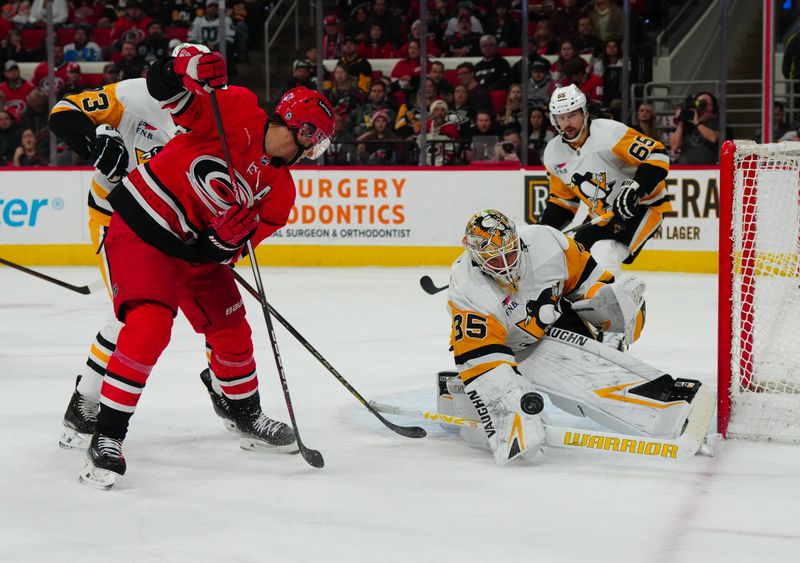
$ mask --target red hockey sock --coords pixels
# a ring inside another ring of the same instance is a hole
[[[133,414],[150,372],[169,341],[173,319],[172,311],[159,303],[145,302],[131,306],[126,312],[125,324],[119,335],[116,349],[109,361],[101,390],[101,408],[98,415],[97,432],[118,439],[124,439],[127,429],[129,419]]]
[[[244,399],[253,395],[258,389],[258,382],[256,374],[250,327],[242,317],[240,321],[229,327],[206,334],[207,345],[210,349],[210,366],[220,385],[225,396],[230,399],[235,400]]]

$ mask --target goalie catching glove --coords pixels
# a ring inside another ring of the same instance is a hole
[[[96,136],[91,148],[92,155],[94,159],[93,166],[112,183],[118,183],[126,174],[129,161],[129,155],[120,133],[114,127],[104,124],[98,126],[95,131]]]
[[[214,89],[225,88],[227,81],[227,74],[226,63],[219,52],[209,52],[207,48],[201,45],[184,44],[174,49],[175,57],[173,64],[173,69],[176,74],[182,77],[184,87],[191,93],[202,95],[209,93]]]
[[[205,234],[199,241],[204,254],[211,260],[221,263],[228,263],[236,257],[248,239],[255,231],[258,226],[260,218],[256,212],[246,207],[235,204],[224,213],[214,218]]]
[[[587,292],[590,297],[572,303],[571,308],[580,318],[605,332],[620,333],[624,334],[624,343],[629,346],[638,339],[644,326],[645,314],[644,292],[645,284],[643,280],[631,274],[626,273],[617,277],[613,283],[607,284],[598,284],[596,290]]]

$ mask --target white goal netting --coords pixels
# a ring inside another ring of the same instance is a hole
[[[730,284],[731,323],[730,370],[730,418],[727,430],[729,436],[800,442],[800,269],[800,142],[760,145],[737,142],[733,163],[732,218],[720,217],[721,221],[730,220],[732,274],[728,280],[720,278],[720,284]]]

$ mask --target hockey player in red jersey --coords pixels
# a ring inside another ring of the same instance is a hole
[[[112,293],[103,240],[109,226],[113,210],[106,198],[123,176],[158,153],[172,137],[181,132],[174,123],[170,112],[161,107],[161,103],[149,95],[146,78],[134,78],[67,96],[56,104],[50,113],[49,128],[74,151],[95,164],[88,200],[89,232],[103,279],[110,297]],[[63,419],[63,428],[59,443],[60,447],[86,450],[94,433],[102,383],[108,361],[113,353],[122,324],[112,312],[93,340],[87,359],[80,371]],[[222,419],[227,429],[234,430],[235,426],[224,397],[218,385],[214,385],[209,368],[200,373],[201,382],[208,391],[215,411]],[[178,45],[175,52],[179,52],[183,45]]]
[[[316,92],[299,86],[284,94],[269,120],[250,90],[234,86],[223,88],[228,78],[222,57],[188,45],[173,58],[155,63],[148,74],[148,91],[172,113],[175,124],[187,131],[171,140],[157,156],[133,170],[108,196],[115,211],[105,241],[117,317],[125,323],[108,365],[101,392],[101,408],[80,480],[91,486],[108,489],[127,469],[121,445],[150,371],[169,342],[173,319],[179,307],[197,332],[203,333],[211,348],[210,366],[232,408],[237,432],[253,446],[296,452],[295,436],[290,426],[267,417],[261,410],[251,337],[240,294],[227,265],[239,259],[248,238],[254,245],[285,225],[295,198],[295,187],[287,167],[302,158],[318,158],[329,145],[333,127],[333,111],[326,99]],[[238,185],[231,185],[208,93],[215,88]]]

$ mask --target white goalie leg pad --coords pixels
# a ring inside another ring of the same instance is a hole
[[[645,284],[643,280],[631,274],[625,273],[617,277],[613,283],[602,286],[591,298],[577,301],[572,304],[572,308],[581,319],[606,332],[622,333],[628,346],[637,339],[643,327],[644,321],[644,298]]]
[[[527,461],[534,463],[540,462],[544,455],[545,431],[539,414],[543,405],[542,400],[531,383],[519,375],[507,364],[502,364],[469,382],[464,386],[467,399],[471,404],[483,430],[496,462],[500,465],[504,465],[514,459],[521,456]],[[539,400],[538,410],[534,413],[523,411],[524,398],[530,394]]]
[[[713,410],[713,395],[703,386],[698,381],[677,379],[624,353],[609,348],[589,338],[561,329],[551,329],[550,334],[523,354],[518,367],[521,373],[541,391],[547,393],[554,405],[574,415],[587,417],[617,432],[658,437],[675,438],[683,432],[701,395],[703,404],[701,420],[695,421],[696,431],[702,427],[702,437],[707,432]],[[711,409],[706,404],[706,397],[712,397]]]
[[[447,388],[452,399],[452,405],[454,408],[454,415],[460,418],[468,420],[478,420],[479,416],[472,404],[467,398],[463,382],[459,376],[448,380],[446,384]],[[488,440],[485,433],[482,428],[463,425],[458,428],[462,440],[469,446],[489,451],[491,451]]]
[[[616,275],[620,273],[622,264],[630,255],[630,250],[628,246],[618,241],[609,239],[605,239],[595,242],[590,249],[590,253],[595,260],[600,266]]]

